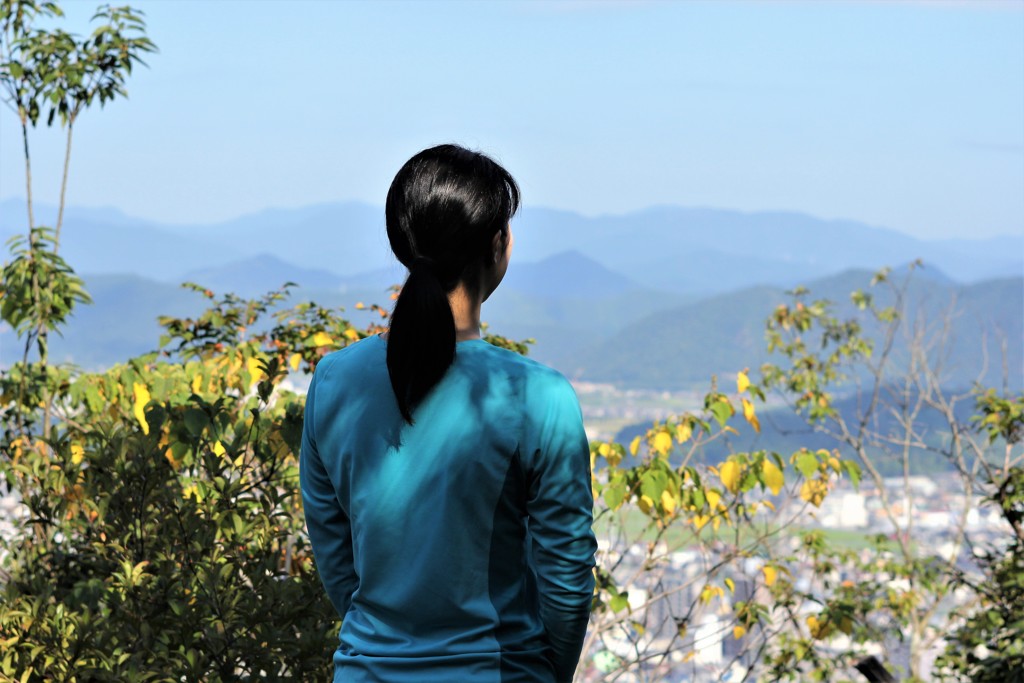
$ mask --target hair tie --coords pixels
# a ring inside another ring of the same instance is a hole
[[[416,270],[427,271],[432,274],[436,274],[436,264],[434,260],[425,256],[419,256],[412,260],[410,267],[410,272]]]

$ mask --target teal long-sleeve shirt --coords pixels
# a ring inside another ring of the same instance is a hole
[[[307,397],[299,473],[306,521],[319,575],[343,622],[334,659],[336,681],[532,683],[571,681],[585,635],[593,591],[594,540],[589,452],[578,402],[570,384],[556,371],[481,340],[458,342],[453,366],[413,412],[414,425],[404,423],[394,399],[385,362],[386,342],[375,335],[325,357],[318,364]]]

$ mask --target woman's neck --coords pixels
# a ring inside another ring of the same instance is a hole
[[[480,338],[481,314],[482,299],[478,296],[472,296],[461,282],[448,295],[455,324],[456,334],[456,341],[462,341]]]

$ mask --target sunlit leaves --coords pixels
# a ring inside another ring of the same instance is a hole
[[[678,501],[673,492],[666,488],[660,493],[660,501],[662,505],[662,509],[669,515],[674,514]]]
[[[809,478],[813,476],[818,471],[819,465],[819,460],[817,456],[809,451],[803,450],[793,456],[792,461],[794,462],[797,469],[804,477]]]
[[[745,392],[751,384],[746,370],[737,373],[737,393],[741,394]]]
[[[828,491],[828,486],[827,482],[817,479],[813,479],[804,482],[801,487],[800,494],[801,499],[812,504],[816,507],[820,507]]]
[[[76,305],[91,302],[81,279],[76,276],[64,260],[54,250],[52,229],[45,227],[36,227],[26,236],[15,236],[9,242],[12,258],[3,267],[0,283],[0,316],[20,335],[41,330],[56,330],[65,323]]]
[[[736,493],[739,489],[740,479],[743,469],[741,465],[733,460],[729,460],[719,467],[719,477],[723,485],[732,493]]]
[[[671,449],[673,444],[672,436],[666,432],[662,431],[658,431],[654,436],[652,440],[652,446],[655,451],[661,455],[667,455]]]
[[[684,421],[677,424],[675,434],[676,439],[679,444],[685,444],[691,437],[693,432],[693,428],[690,421]]]
[[[769,488],[773,495],[778,495],[781,491],[784,484],[784,476],[780,468],[769,458],[765,458],[762,462],[762,474],[765,486]]]
[[[754,406],[750,400],[743,398],[742,401],[742,408],[744,417],[757,433],[761,432],[760,423],[756,415]]]
[[[46,110],[46,125],[51,125],[58,119],[65,125],[73,122],[81,112],[97,101],[100,105],[127,94],[125,83],[134,66],[143,63],[142,55],[156,51],[155,45],[146,35],[141,14],[128,7],[102,6],[91,19],[102,23],[89,35],[82,38],[56,27],[45,29],[34,28],[29,17],[36,15],[54,17],[63,14],[53,4],[18,2],[15,12],[0,12],[0,32],[7,43],[0,64],[0,83],[8,101],[26,124],[35,125]]]
[[[145,384],[138,382],[133,382],[133,413],[136,420],[145,434],[149,434],[149,426],[145,414],[145,406],[149,403],[151,396]]]
[[[332,337],[323,331],[317,331],[312,337],[312,345],[316,347],[330,346],[334,344],[334,341]]]
[[[1024,440],[1024,394],[1002,396],[993,389],[989,389],[983,393],[979,393],[975,399],[977,414],[973,420],[979,429],[984,431],[990,443],[1000,438],[1009,444],[1015,444]]]

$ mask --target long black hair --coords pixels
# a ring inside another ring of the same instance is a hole
[[[519,208],[520,190],[513,177],[488,156],[449,143],[418,152],[400,169],[390,187],[386,202],[386,225],[391,247],[398,260],[410,271],[393,309],[387,339],[387,363],[391,384],[403,418],[412,424],[411,410],[437,384],[455,358],[456,329],[448,295],[460,282],[472,293],[478,292],[481,269],[489,260],[495,235],[501,233],[507,244],[509,221]]]

